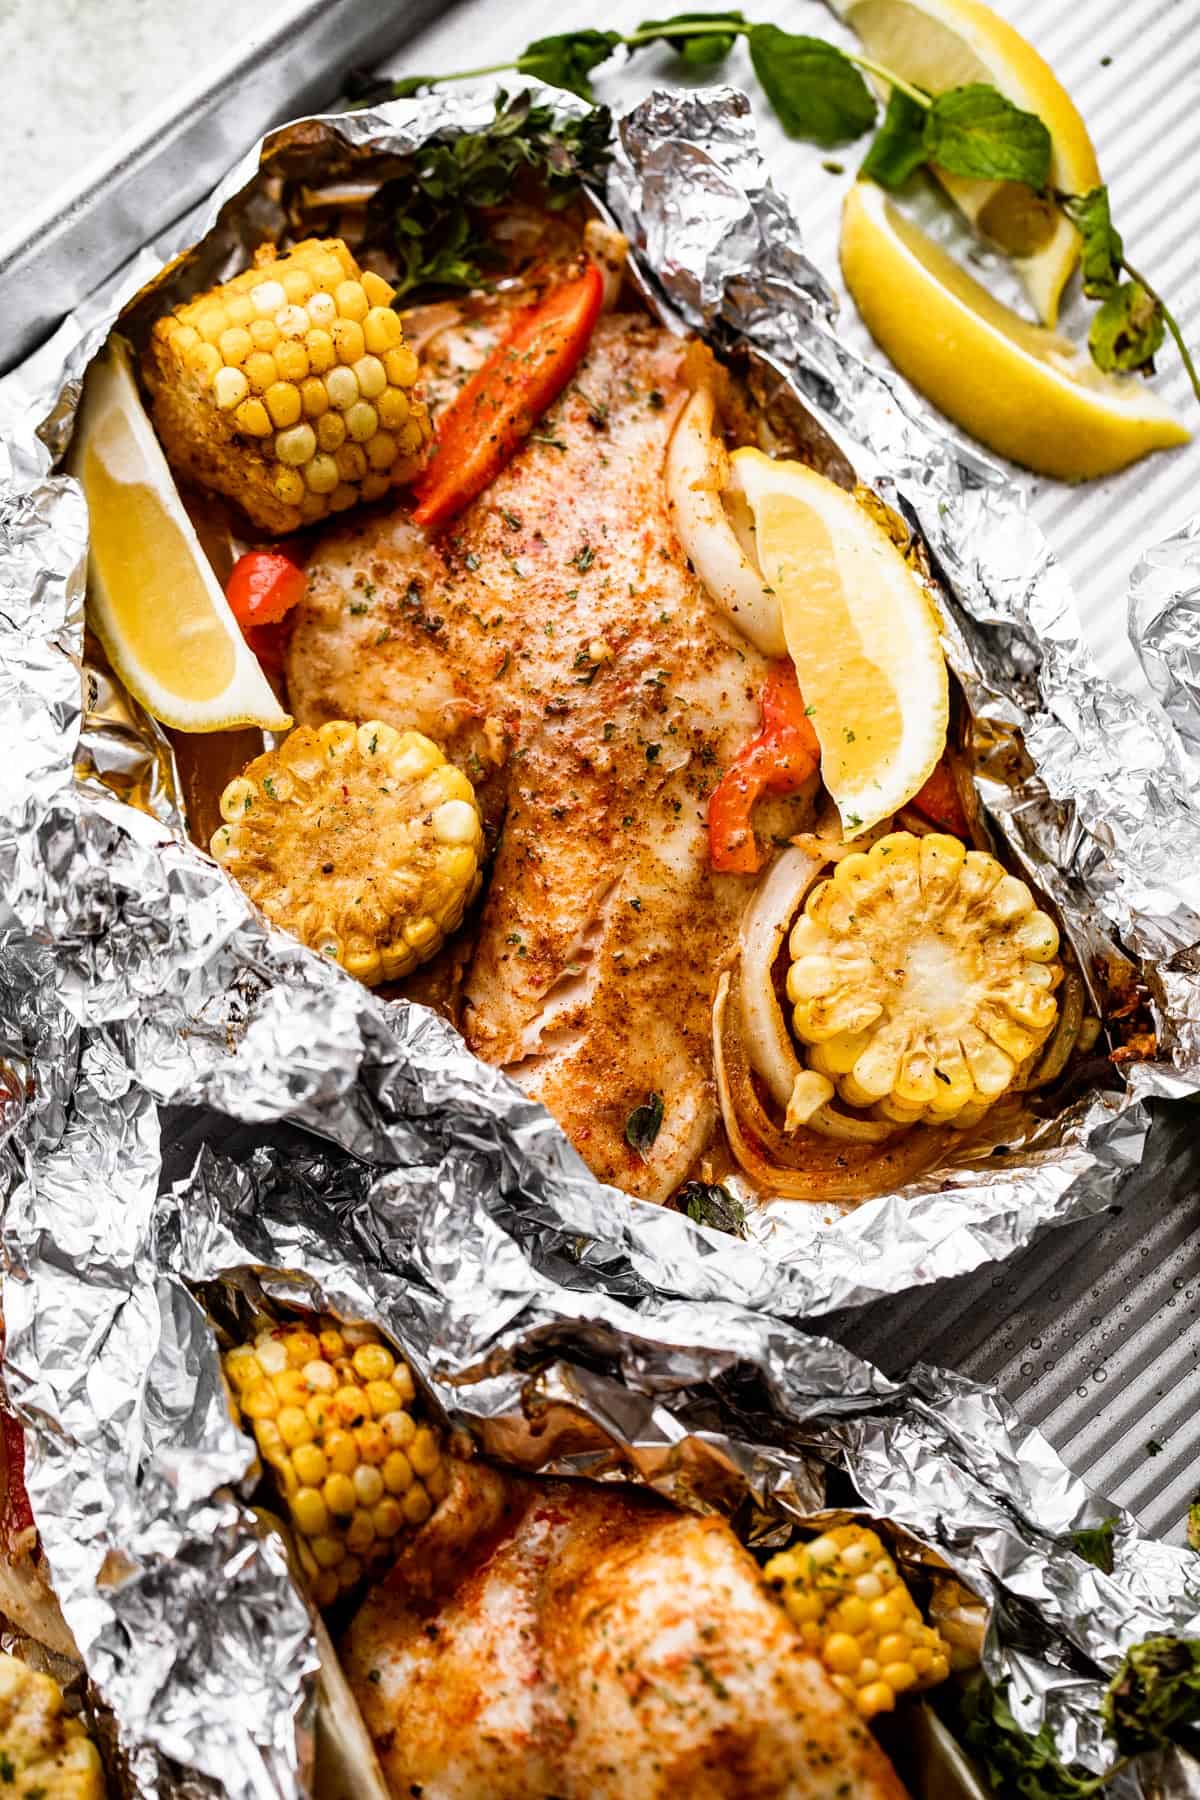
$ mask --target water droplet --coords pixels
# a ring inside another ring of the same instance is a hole
[[[1031,1377],[1034,1373],[1034,1364],[1027,1362],[1020,1364],[1020,1372],[1023,1377]]]
[[[1176,1298],[1172,1295],[1167,1297],[1166,1303],[1169,1308],[1173,1308],[1176,1304]]]
[[[1097,1367],[1092,1372],[1092,1379],[1098,1383],[1104,1383],[1107,1379],[1107,1370],[1103,1367]]]
[[[1172,1286],[1177,1290],[1182,1290],[1185,1285],[1185,1279],[1180,1276],[1175,1276],[1172,1281]]]
[[[1043,1369],[1048,1372],[1052,1370],[1055,1367],[1053,1359],[1048,1358],[1044,1360]]]
[[[1088,1388],[1083,1384],[1079,1384],[1075,1390],[1076,1394],[1079,1398],[1086,1398],[1088,1395]]]
[[[1030,1340],[1030,1347],[1035,1350],[1042,1348],[1042,1341],[1040,1337],[1035,1337]]]

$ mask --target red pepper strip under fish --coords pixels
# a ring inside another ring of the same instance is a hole
[[[582,273],[558,284],[544,297],[519,313],[505,338],[463,388],[438,421],[433,459],[416,484],[417,503],[411,516],[424,527],[438,528],[461,510],[493,481],[564,387],[583,356],[601,308],[605,283],[597,266],[589,262]]]
[[[18,1420],[6,1410],[0,1409],[0,1427],[3,1433],[3,1449],[6,1492],[3,1497],[2,1513],[3,1523],[9,1534],[16,1535],[32,1526],[34,1521],[24,1479],[25,1453],[23,1430]]]
[[[244,633],[253,628],[277,623],[303,598],[306,587],[306,574],[288,555],[272,550],[252,550],[242,555],[234,565],[226,586],[226,597],[237,621]]]
[[[923,786],[914,796],[910,804],[925,818],[963,840],[969,838],[969,827],[953,776],[943,755]]]
[[[751,874],[757,872],[762,861],[754,836],[751,816],[754,803],[763,793],[784,794],[795,792],[818,767],[820,755],[817,736],[807,715],[791,661],[771,664],[761,696],[762,725],[758,734],[740,753],[712,793],[707,807],[711,867],[720,872]]]

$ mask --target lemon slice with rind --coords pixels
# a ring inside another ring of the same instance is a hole
[[[948,682],[936,613],[926,590],[882,526],[848,493],[801,463],[773,459],[747,446],[731,456],[732,481],[752,510],[759,567],[779,600],[785,638],[821,749],[821,778],[838,807],[847,839],[855,837],[905,805],[927,780],[944,748],[948,718]]]
[[[283,730],[291,724],[246,642],[206,558],[139,397],[127,352],[116,342],[89,369],[69,463],[88,501],[90,542],[87,615],[119,677],[142,704],[161,722],[187,732],[211,732],[245,724]]]
[[[1050,185],[1068,193],[1084,193],[1101,181],[1096,156],[1084,121],[1052,70],[1024,38],[980,0],[831,0],[834,10],[855,30],[871,58],[933,95],[970,83],[990,84],[1019,107],[1040,117],[1050,133],[1052,148]],[[939,179],[970,223],[1009,253],[1041,320],[1048,325],[1055,324],[1060,296],[1079,254],[1077,231],[1053,203],[1021,183],[974,180],[938,170]]]
[[[1187,430],[1141,379],[1110,377],[1097,369],[1085,351],[1058,334],[1025,321],[1002,304],[911,221],[875,184],[861,180],[849,192],[844,209],[840,250],[844,279],[870,333],[902,374],[950,418],[991,449],[1038,473],[1070,481],[1106,475],[1157,449],[1189,442]]]

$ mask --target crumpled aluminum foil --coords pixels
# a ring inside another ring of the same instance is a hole
[[[80,698],[85,507],[51,461],[65,446],[82,374],[116,314],[200,231],[210,234],[158,286],[156,305],[222,276],[279,220],[279,170],[301,158],[315,171],[413,149],[436,130],[477,127],[492,115],[490,94],[438,96],[278,133],[237,167],[202,215],[138,257],[0,388],[0,868],[0,997],[7,1383],[30,1433],[30,1494],[62,1605],[98,1688],[117,1716],[137,1791],[261,1795],[302,1792],[310,1754],[314,1649],[303,1607],[243,1501],[253,1449],[228,1417],[207,1314],[232,1319],[259,1277],[275,1303],[314,1301],[381,1319],[395,1333],[448,1412],[511,1461],[613,1475],[621,1452],[644,1478],[694,1504],[723,1504],[753,1538],[822,1503],[824,1463],[842,1459],[864,1497],[994,1604],[985,1655],[1026,1726],[1048,1721],[1064,1753],[1102,1767],[1096,1712],[1100,1675],[1146,1630],[1197,1630],[1200,1592],[1183,1554],[1140,1542],[1122,1520],[1113,1578],[1064,1553],[1064,1533],[1104,1516],[1047,1448],[980,1389],[925,1371],[898,1388],[844,1351],[785,1322],[961,1271],[1011,1250],[1037,1227],[1103,1207],[1143,1152],[1149,1096],[1191,1093],[1196,1079],[1194,960],[1197,820],[1171,729],[1087,671],[1061,577],[997,471],[949,441],[903,389],[837,344],[825,284],[803,257],[791,213],[765,183],[744,98],[722,90],[652,98],[626,119],[609,193],[670,313],[747,347],[790,382],[860,477],[920,528],[953,601],[947,644],[976,716],[1004,734],[1020,725],[1046,791],[985,783],[987,801],[1017,856],[1053,891],[1085,955],[1116,933],[1153,982],[1164,1060],[1132,1071],[1128,1092],[1083,1097],[1017,1150],[918,1184],[822,1230],[801,1208],[774,1208],[741,1243],[597,1185],[552,1122],[429,1013],[376,998],[254,917],[243,896],[184,838],[169,750],[148,722],[100,677]]]

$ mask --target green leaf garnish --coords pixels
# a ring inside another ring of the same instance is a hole
[[[1137,280],[1118,283],[1092,319],[1088,341],[1093,360],[1100,369],[1109,372],[1117,370],[1153,373],[1155,355],[1164,341],[1165,327],[1161,303]]]
[[[1161,1636],[1149,1638],[1131,1648],[1106,1692],[1103,1707],[1104,1720],[1122,1754],[1134,1754],[1170,1741],[1182,1728],[1200,1724],[1200,1641]]]
[[[575,93],[585,99],[592,99],[591,72],[610,58],[613,52],[623,41],[620,32],[585,29],[544,37],[531,42],[515,64],[520,72]]]
[[[925,122],[924,139],[926,158],[948,172],[966,177],[1023,182],[1036,189],[1044,188],[1049,178],[1052,146],[1049,131],[1036,115],[1020,110],[994,88],[984,84],[971,84],[950,90],[934,98]]]
[[[678,1191],[676,1201],[689,1219],[706,1227],[740,1236],[745,1225],[745,1208],[723,1185],[691,1180]]]
[[[626,1141],[637,1154],[644,1157],[657,1138],[664,1116],[664,1103],[661,1095],[655,1092],[650,1094],[646,1102],[632,1110],[627,1119],[624,1133]]]
[[[717,13],[686,12],[675,15],[671,19],[644,21],[633,35],[641,42],[663,41],[690,66],[707,67],[723,61],[733,48],[739,32],[721,27],[745,25],[744,15],[737,9],[723,9]],[[692,36],[698,27],[705,28]]]
[[[1107,186],[1100,185],[1081,195],[1065,195],[1061,201],[1062,209],[1075,225],[1081,236],[1081,274],[1084,293],[1090,298],[1105,299],[1112,292],[1120,276],[1123,256],[1123,243],[1120,235],[1112,225]]]
[[[892,88],[883,120],[859,172],[892,192],[901,187],[926,160],[924,137],[926,110],[898,88]]]
[[[1113,1538],[1115,1519],[1110,1518],[1097,1527],[1081,1529],[1071,1534],[1073,1548],[1078,1555],[1107,1574],[1112,1574],[1114,1565],[1114,1553]]]
[[[964,1745],[985,1769],[994,1795],[1023,1800],[1083,1800],[1102,1791],[1108,1778],[1065,1766],[1058,1760],[1052,1736],[1044,1724],[1034,1737],[1022,1730],[1003,1697],[981,1673],[964,1685],[957,1698],[956,1730]]]
[[[822,39],[790,34],[773,25],[756,25],[749,30],[748,39],[753,68],[783,127],[791,136],[807,139],[822,145],[833,145],[860,137],[875,121],[877,106],[861,74],[846,54]]]

